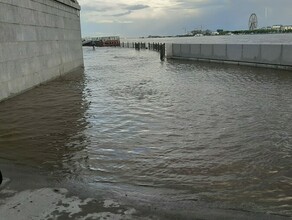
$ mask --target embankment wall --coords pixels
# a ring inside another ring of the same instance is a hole
[[[42,83],[55,78],[72,70],[83,66],[82,42],[81,38],[80,21],[80,7],[76,0],[0,0],[0,101],[20,93]]]
[[[182,59],[204,61],[245,65],[264,67],[275,68],[287,69],[292,70],[292,45],[274,44],[167,44],[166,47],[167,58]]]

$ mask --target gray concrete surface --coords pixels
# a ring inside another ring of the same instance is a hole
[[[23,0],[19,1],[11,0],[0,0],[0,101],[18,94],[42,83],[55,78],[79,67],[83,67],[83,58],[81,41],[80,16],[80,7],[77,1],[65,0]]]
[[[285,69],[292,70],[292,45],[286,44],[283,45],[279,44],[167,44],[167,49],[166,53],[168,58],[180,59],[184,59],[213,62],[225,63],[232,64],[247,65],[260,67],[275,68]]]

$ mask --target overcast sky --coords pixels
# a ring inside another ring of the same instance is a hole
[[[153,35],[173,35],[182,34],[188,31],[201,28],[215,30],[219,29],[232,30],[248,29],[248,20],[251,13],[256,13],[259,21],[259,27],[268,26],[275,24],[292,24],[292,0],[78,0],[81,7],[81,17],[82,33],[83,37],[90,36],[102,36],[115,35],[131,37],[135,37]]]

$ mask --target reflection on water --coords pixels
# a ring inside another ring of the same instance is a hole
[[[174,61],[160,62],[157,53],[146,51],[139,52],[127,49],[99,48],[96,50],[84,49],[85,65],[85,73],[76,72],[30,91],[0,104],[0,158],[30,166],[37,166],[45,172],[50,171],[52,175],[80,179],[86,183],[109,183],[139,187],[146,186],[155,189],[170,189],[177,193],[171,199],[182,200],[199,200],[217,204],[221,203],[231,208],[278,213],[292,215],[291,194],[292,179],[291,162],[292,125],[291,120],[292,96],[291,91],[292,77],[291,72],[215,64]]]
[[[84,113],[87,108],[87,103],[84,99],[84,76],[81,71],[76,71],[47,84],[42,85],[19,96],[15,97],[0,104],[0,143],[1,149],[0,158],[12,161],[16,163],[33,167],[44,167],[49,170],[63,173],[72,172],[72,166],[68,169],[67,163],[75,153],[81,151],[86,145],[86,138],[83,133],[84,128],[87,123],[84,117]]]

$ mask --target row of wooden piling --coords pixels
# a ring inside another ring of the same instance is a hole
[[[124,48],[133,48],[137,50],[147,49],[149,50],[156,51],[160,53],[160,60],[164,61],[165,59],[165,43],[151,43],[133,42],[131,43],[127,42],[123,42],[119,45]]]

